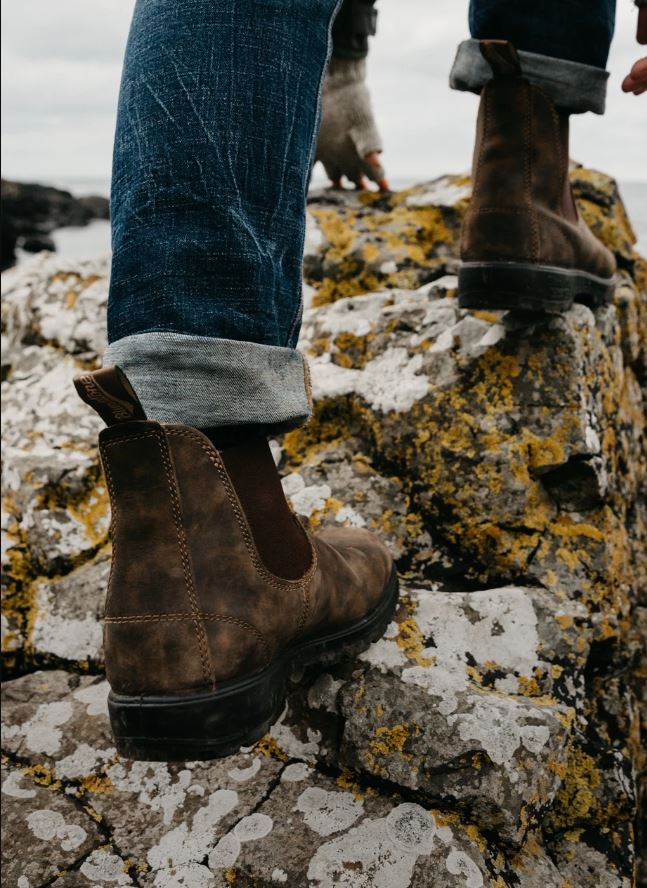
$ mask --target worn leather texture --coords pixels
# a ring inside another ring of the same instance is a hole
[[[114,691],[123,694],[179,693],[217,687],[220,682],[249,675],[263,668],[288,645],[301,638],[325,634],[357,620],[380,602],[393,566],[387,549],[366,530],[343,528],[325,531],[316,538],[306,537],[311,550],[310,567],[296,579],[283,579],[270,571],[260,555],[249,520],[219,452],[204,435],[189,427],[142,421],[111,426],[100,434],[100,449],[112,505],[113,560],[105,617],[105,654],[108,679]],[[247,496],[247,513],[254,507]]]
[[[575,210],[568,182],[568,118],[560,115],[542,89],[524,80],[514,63],[514,55],[505,53],[493,40],[483,53],[494,69],[494,78],[483,88],[478,118],[473,165],[473,196],[464,221],[461,246],[461,260],[473,262],[504,261],[527,262],[580,270],[610,279],[615,271],[615,258],[595,237]]]

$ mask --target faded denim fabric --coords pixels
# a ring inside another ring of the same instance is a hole
[[[477,39],[501,39],[510,41],[519,50],[603,69],[605,68],[614,31],[616,0],[517,0],[470,0],[469,13],[470,35]]]
[[[137,0],[126,52],[115,137],[111,202],[113,253],[108,319],[109,346],[103,363],[117,363],[127,372],[150,418],[208,426],[259,421],[284,427],[300,423],[310,411],[303,359],[294,351],[300,324],[306,191],[315,148],[321,86],[330,49],[330,28],[338,0]]]
[[[518,51],[524,76],[544,90],[560,109],[574,114],[589,111],[604,114],[608,73],[605,69],[615,24],[615,0],[552,0],[542,3],[532,0],[471,0],[469,10],[470,32],[473,39],[461,42],[450,76],[450,86],[455,89],[479,92],[492,75],[490,68],[481,55],[478,43],[479,39],[502,39],[511,41]]]
[[[534,0],[470,0],[469,14],[470,32],[473,39],[461,42],[450,76],[450,86],[455,89],[479,92],[492,75],[490,67],[480,55],[478,39],[502,39],[511,41],[518,51],[524,76],[544,90],[560,109],[572,113],[592,112],[604,114],[608,73],[605,69],[615,24],[615,0],[551,0],[545,3]]]
[[[573,113],[593,112],[603,115],[605,108],[608,72],[601,68],[520,50],[519,57],[523,74],[529,81],[541,87],[558,108]],[[492,78],[491,68],[481,54],[478,40],[470,39],[460,43],[450,75],[450,86],[454,89],[479,93],[484,85]]]

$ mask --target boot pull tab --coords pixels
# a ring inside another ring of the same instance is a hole
[[[495,77],[508,76],[521,76],[521,66],[518,54],[515,48],[509,41],[497,40],[481,40],[479,43],[481,53],[490,66]]]
[[[104,368],[90,373],[77,375],[73,381],[77,392],[82,400],[93,408],[109,426],[124,422],[139,420],[146,420],[146,415],[137,396],[123,371],[118,366]]]

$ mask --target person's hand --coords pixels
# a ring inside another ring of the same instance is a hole
[[[342,175],[360,189],[367,189],[367,179],[376,182],[381,190],[388,190],[388,185],[379,156],[382,150],[382,144],[372,112],[370,97],[365,81],[366,60],[350,60],[333,58],[330,63],[324,84],[322,99],[322,120],[315,160],[321,160],[333,187],[342,187]]]
[[[622,88],[624,92],[631,92],[635,95],[639,95],[647,91],[647,57],[637,61],[633,66],[630,72],[623,81]],[[647,6],[641,6],[638,15],[637,38],[638,42],[643,45],[647,44]]]

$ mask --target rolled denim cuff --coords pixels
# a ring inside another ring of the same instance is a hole
[[[609,74],[604,69],[568,60],[522,51],[518,51],[523,75],[532,83],[542,88],[559,109],[572,113],[582,113],[588,111],[603,115],[605,109],[606,87]],[[460,43],[450,75],[450,86],[454,89],[479,93],[484,85],[492,78],[491,68],[481,54],[478,39],[469,39]]]
[[[295,349],[168,332],[150,332],[128,336],[109,344],[104,357],[104,366],[117,365],[124,371],[138,396],[149,419],[170,423],[178,423],[200,428],[250,424],[265,427],[268,434],[279,433],[301,425],[313,413],[308,365],[303,355]]]

